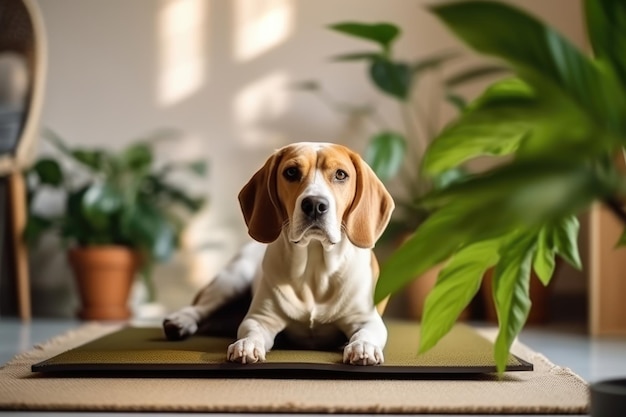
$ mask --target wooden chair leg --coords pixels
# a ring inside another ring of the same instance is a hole
[[[24,178],[20,171],[10,174],[8,183],[9,187],[10,219],[15,270],[15,275],[20,319],[28,321],[32,318],[31,306],[30,285],[28,263],[28,250],[23,238],[23,232],[27,223],[26,188]]]

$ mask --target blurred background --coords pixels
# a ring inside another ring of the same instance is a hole
[[[168,263],[156,266],[154,277],[160,311],[171,311],[189,303],[197,290],[230,259],[240,245],[248,239],[236,197],[240,189],[274,149],[295,141],[333,141],[363,152],[371,132],[367,122],[357,116],[336,111],[310,92],[293,89],[294,84],[304,80],[317,80],[333,98],[349,104],[375,106],[388,124],[400,123],[396,102],[374,90],[362,62],[332,62],[329,57],[350,51],[367,50],[367,44],[326,29],[329,24],[346,21],[373,22],[388,21],[403,29],[396,46],[397,57],[409,60],[463,47],[425,8],[435,2],[414,0],[310,0],[38,0],[47,38],[48,66],[41,126],[52,129],[69,144],[120,149],[133,141],[165,128],[178,131],[176,140],[164,141],[156,147],[157,157],[172,160],[205,159],[209,168],[205,179],[196,179],[188,186],[208,199],[206,207],[194,216],[183,236],[183,246]],[[29,254],[34,316],[74,317],[79,302],[65,253],[56,240],[49,240]],[[550,319],[584,325],[586,318],[587,280],[584,274],[564,267],[558,270],[550,297]],[[585,50],[581,8],[578,0],[510,0],[555,26],[573,42]],[[454,107],[444,103],[436,123],[439,129],[455,115]],[[404,315],[407,299],[401,294],[395,297],[390,308],[393,314]],[[475,97],[486,83],[476,82],[462,87],[467,98]],[[582,218],[581,251],[584,257],[588,230]],[[432,96],[426,93],[417,97],[422,107],[429,108]],[[476,60],[468,51],[461,64]],[[441,70],[454,73],[455,61]],[[38,143],[39,153],[46,153],[46,143]],[[56,203],[52,195],[47,203],[52,211]],[[378,249],[383,259],[387,249],[382,245]]]

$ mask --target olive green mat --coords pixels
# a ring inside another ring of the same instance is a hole
[[[560,413],[583,414],[588,410],[588,388],[586,382],[568,369],[557,366],[542,355],[517,342],[512,347],[514,354],[533,363],[533,371],[510,371],[500,378],[493,374],[437,374],[401,375],[397,378],[384,377],[379,379],[336,376],[327,372],[316,377],[287,379],[272,377],[204,377],[215,372],[138,372],[134,374],[93,372],[77,373],[33,373],[31,366],[120,329],[120,325],[87,324],[18,355],[0,368],[0,410],[90,411],[189,412],[304,413],[352,413],[515,414],[555,414]],[[446,363],[454,361],[458,352],[475,350],[475,346],[460,341],[449,353]],[[393,331],[407,329],[402,338],[415,344],[415,328],[390,325]],[[475,329],[491,341],[495,339],[495,329]],[[387,366],[391,366],[393,355],[387,354]],[[178,345],[172,342],[179,353],[184,344]]]
[[[331,373],[335,376],[367,378],[377,378],[446,373],[482,373],[495,372],[492,343],[477,333],[469,326],[457,324],[443,340],[429,352],[418,355],[419,325],[412,322],[388,322],[388,341],[384,351],[385,363],[380,366],[356,366],[343,364],[341,349],[329,351],[274,349],[267,354],[266,362],[254,364],[235,364],[224,361],[228,345],[234,341],[230,338],[197,335],[182,341],[167,341],[160,328],[127,327],[47,360],[33,365],[32,370],[36,372],[163,372],[194,372],[206,376],[238,376],[243,373],[248,377],[265,377],[306,378]],[[510,354],[507,371],[532,371],[532,365]]]

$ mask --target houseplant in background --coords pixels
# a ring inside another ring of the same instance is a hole
[[[398,59],[394,43],[400,38],[402,31],[397,25],[386,22],[379,23],[341,22],[327,26],[332,31],[367,42],[372,47],[367,51],[351,52],[330,58],[337,62],[364,62],[369,81],[385,97],[394,101],[399,122],[391,125],[375,105],[357,105],[338,100],[325,90],[319,81],[311,80],[298,83],[295,87],[312,93],[337,112],[364,119],[368,127],[368,136],[364,158],[384,183],[398,182],[392,187],[397,209],[383,238],[396,244],[404,240],[428,216],[429,211],[417,202],[428,190],[444,188],[464,176],[464,167],[454,167],[441,171],[432,176],[421,175],[418,169],[425,151],[437,133],[443,106],[450,105],[462,112],[467,102],[458,89],[482,78],[504,74],[508,69],[500,65],[482,64],[465,65],[463,69],[444,76],[445,66],[462,58],[462,54],[455,51],[445,51],[410,61]],[[424,299],[434,284],[439,268],[433,268],[420,279],[412,282],[407,289],[408,312],[411,317],[420,318]]]
[[[179,244],[179,237],[189,215],[200,210],[204,203],[202,198],[192,196],[170,179],[179,171],[202,176],[206,173],[206,162],[174,163],[157,166],[153,153],[154,138],[134,142],[119,152],[98,148],[89,149],[69,146],[50,130],[45,136],[55,148],[56,156],[43,156],[25,173],[28,187],[29,216],[24,238],[33,245],[44,232],[56,232],[68,248],[68,259],[75,272],[83,304],[79,316],[85,319],[124,319],[130,316],[127,301],[131,285],[137,272],[141,273],[148,291],[148,301],[155,301],[155,291],[151,278],[154,264],[168,259]],[[60,213],[52,214],[37,209],[37,198],[50,189],[60,192],[64,203]]]
[[[478,52],[499,58],[509,65],[516,77],[494,83],[433,141],[425,155],[422,170],[430,176],[464,164],[478,156],[506,157],[496,167],[471,174],[462,181],[440,191],[432,191],[420,202],[433,213],[416,231],[414,235],[383,264],[375,296],[379,300],[400,288],[415,276],[441,262],[447,262],[426,302],[419,349],[424,352],[437,343],[451,328],[457,316],[476,293],[486,270],[495,266],[493,292],[499,325],[494,354],[499,370],[503,370],[511,344],[524,325],[530,306],[528,291],[531,269],[545,285],[553,275],[555,256],[559,255],[575,267],[581,267],[577,246],[578,222],[575,215],[597,201],[604,203],[626,224],[626,216],[622,203],[626,190],[626,178],[613,161],[622,158],[626,135],[626,60],[623,53],[626,43],[626,3],[619,0],[586,0],[584,4],[588,37],[594,53],[591,57],[580,51],[552,28],[524,12],[506,4],[476,1],[433,6],[431,11],[461,39]],[[626,244],[626,233],[618,243]]]

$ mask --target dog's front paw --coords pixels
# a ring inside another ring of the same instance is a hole
[[[180,311],[166,317],[163,322],[163,330],[168,340],[182,340],[196,333],[198,329],[198,324],[196,320],[188,314]]]
[[[381,348],[367,341],[357,340],[350,343],[344,348],[343,355],[343,362],[355,365],[373,365],[382,364],[384,361],[384,357]]]
[[[229,346],[227,352],[227,360],[233,362],[238,362],[243,364],[250,363],[255,363],[261,361],[265,361],[265,348],[263,342],[249,338],[244,338],[238,340]]]

